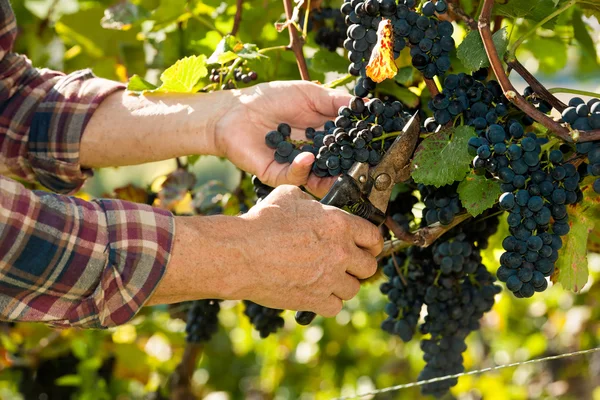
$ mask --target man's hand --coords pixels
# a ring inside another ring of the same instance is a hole
[[[359,279],[368,278],[376,272],[376,256],[383,249],[383,239],[376,226],[365,220],[334,207],[323,205],[296,187],[285,185],[278,187],[265,199],[241,217],[216,216],[212,217],[178,217],[176,221],[176,236],[172,257],[165,276],[149,304],[178,302],[202,298],[245,299],[273,308],[312,311],[327,317],[335,316],[341,309],[343,300],[349,300],[358,293],[360,286]]]
[[[373,276],[377,267],[375,256],[382,251],[383,240],[377,228],[365,220],[334,207],[322,205],[296,187],[285,185],[277,188],[266,198],[242,217],[251,224],[249,233],[256,244],[249,247],[246,262],[253,276],[253,283],[245,298],[275,308],[312,311],[328,317],[336,315],[341,309],[343,300],[349,300],[358,293],[360,286],[358,278],[363,279]]]
[[[284,81],[266,83],[238,91],[233,91],[235,97],[230,107],[221,116],[215,127],[215,143],[218,154],[227,158],[240,168],[258,176],[261,181],[270,186],[275,186],[283,184],[306,185],[307,189],[319,197],[324,196],[334,179],[321,179],[310,173],[314,155],[310,153],[303,153],[296,158],[292,164],[279,164],[274,161],[273,150],[265,146],[265,134],[275,129],[279,123],[288,123],[292,128],[292,139],[305,139],[304,131],[308,127],[321,127],[328,120],[335,118],[340,107],[348,104],[351,96],[344,92],[327,89],[316,84],[304,81]]]

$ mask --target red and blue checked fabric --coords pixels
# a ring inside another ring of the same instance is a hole
[[[114,200],[99,200],[88,202],[64,195],[30,190],[3,175],[12,174],[29,181],[37,181],[55,192],[66,194],[76,191],[92,173],[79,165],[79,144],[86,125],[102,100],[115,91],[123,89],[121,84],[94,77],[89,70],[66,75],[58,72],[34,69],[26,58],[11,52],[16,33],[16,20],[7,0],[0,0],[0,319],[14,321],[41,321],[57,326],[73,326],[93,328],[105,328],[127,322],[133,317],[151,295],[163,276],[170,257],[174,231],[174,218],[169,212],[144,205]]]

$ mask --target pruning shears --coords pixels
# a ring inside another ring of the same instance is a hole
[[[370,167],[368,163],[356,162],[347,173],[339,177],[322,200],[321,203],[341,208],[346,207],[354,214],[368,220],[378,226],[384,224],[387,209],[393,189],[396,183],[407,181],[410,177],[410,160],[414,152],[420,133],[420,124],[418,113],[415,113],[405,126],[402,132],[384,155],[378,165]],[[316,313],[305,311],[298,311],[295,316],[296,322],[301,325],[309,325],[315,317]]]

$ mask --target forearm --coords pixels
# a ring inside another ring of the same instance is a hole
[[[115,93],[105,99],[93,115],[85,130],[81,141],[80,162],[83,167],[93,168],[132,165],[194,154],[218,155],[215,143],[215,125],[231,105],[235,95],[230,91],[219,92],[198,94],[153,94],[142,96],[136,96],[126,92]]]
[[[244,249],[246,238],[250,236],[248,224],[243,218],[226,216],[197,217],[175,217],[176,232],[171,257],[165,274],[147,305],[176,303],[185,301],[214,298],[221,299],[241,299],[250,292],[254,285]]]

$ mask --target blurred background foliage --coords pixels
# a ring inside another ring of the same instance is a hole
[[[191,380],[196,397],[211,399],[324,399],[414,381],[423,365],[417,339],[407,344],[380,331],[384,298],[372,282],[334,319],[319,319],[310,328],[296,326],[291,312],[285,312],[285,328],[264,340],[252,328],[238,302],[222,302],[219,333],[207,344]],[[232,30],[236,1],[152,0],[12,0],[20,28],[15,51],[28,55],[34,65],[68,72],[89,67],[99,76],[124,82],[136,73],[155,84],[162,71],[181,57],[198,54],[210,55],[224,35]],[[145,308],[131,323],[108,331],[53,330],[41,324],[3,324],[0,328],[0,399],[168,399],[170,379],[185,350],[185,304]],[[591,254],[590,260],[591,277],[580,295],[555,286],[531,299],[517,299],[506,293],[501,294],[493,311],[484,318],[481,331],[470,336],[465,358],[466,370],[600,346],[600,257]],[[135,167],[99,170],[81,194],[85,197],[113,196],[163,206],[179,212],[236,214],[253,204],[247,178],[226,161],[204,156],[188,170],[194,175],[170,175],[171,186],[162,184],[178,165],[172,160]],[[592,355],[506,369],[498,372],[461,378],[451,394],[460,399],[600,399],[600,353]],[[522,45],[517,56],[548,86],[566,86],[599,91],[599,23],[573,8]],[[264,48],[288,44],[287,32],[278,33],[274,24],[285,20],[281,1],[247,0],[243,2],[242,22],[237,37],[242,41]],[[305,50],[312,79],[327,82],[340,76],[348,67],[343,55],[319,48],[310,32]],[[270,51],[268,60],[249,60],[247,66],[258,73],[259,81],[300,78],[292,52]],[[408,88],[394,84],[385,91],[418,106],[424,86],[410,66],[401,77]],[[485,254],[485,265],[495,270],[500,253],[501,229]],[[378,395],[382,399],[420,399],[418,388]],[[529,22],[508,17],[504,23],[516,31],[529,29]],[[478,0],[462,0],[461,4],[468,13],[476,9]],[[458,28],[455,35],[459,43],[466,31]],[[321,5],[339,7],[336,2]]]

